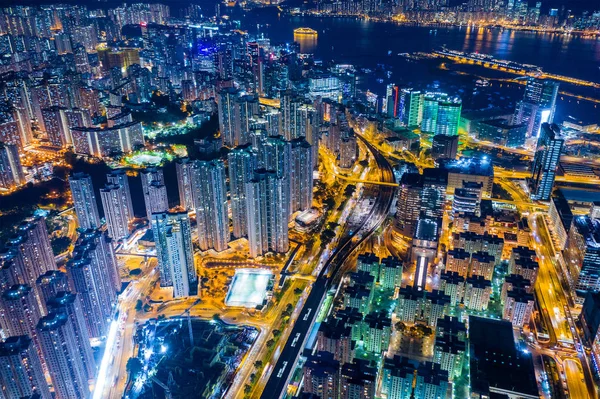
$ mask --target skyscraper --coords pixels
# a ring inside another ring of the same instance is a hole
[[[447,397],[448,379],[448,371],[442,370],[439,364],[429,362],[425,362],[417,369],[415,386],[414,391],[414,398],[429,398],[444,399]]]
[[[369,366],[369,361],[362,359],[355,359],[353,363],[346,363],[341,367],[340,376],[340,399],[371,399],[375,397],[377,373],[375,368]]]
[[[100,217],[91,178],[89,175],[79,172],[78,172],[69,177],[69,181],[75,210],[78,220],[80,229],[95,229],[101,227]]]
[[[255,115],[259,114],[259,108],[258,97],[250,95],[244,95],[236,97],[234,105],[234,131],[233,142],[229,143],[230,146],[237,146],[249,143],[250,138],[249,133],[251,129],[251,123]],[[226,136],[224,138],[225,144],[228,144]]]
[[[357,156],[358,150],[357,139],[355,135],[353,130],[349,130],[342,132],[341,138],[339,142],[339,148],[338,167],[345,169],[352,169],[357,161]]]
[[[14,249],[17,256],[15,260],[18,264],[17,268],[22,273],[18,277],[18,281],[23,284],[28,284],[34,287],[37,277],[46,272],[57,268],[56,263],[50,242],[45,219],[44,217],[33,217],[27,219],[17,226],[16,234],[9,239],[6,245],[9,249]]]
[[[436,219],[441,219],[444,211],[443,209],[446,201],[446,194],[448,183],[448,174],[443,170],[436,168],[427,168],[423,170],[423,189],[421,199],[421,211],[425,216]]]
[[[25,278],[27,275],[27,271],[26,266],[16,249],[8,247],[10,248],[4,248],[0,253],[0,291],[7,289],[16,284],[26,283]]]
[[[199,245],[201,250],[213,249],[220,252],[226,250],[230,237],[228,217],[227,195],[227,191],[225,179],[225,168],[223,162],[219,160],[209,161],[196,161],[193,170],[193,177],[194,195]]]
[[[148,186],[148,190],[146,198],[146,208],[148,216],[148,220],[152,219],[151,218],[152,214],[165,212],[169,209],[167,192],[166,187],[164,184],[158,181],[152,181]]]
[[[36,284],[36,289],[40,298],[40,300],[45,307],[45,313],[47,313],[47,302],[54,297],[60,292],[65,291],[69,291],[68,278],[64,272],[57,270],[51,270],[38,277]]]
[[[393,358],[384,358],[384,362],[382,370],[382,392],[386,394],[389,399],[410,399],[412,394],[415,370],[415,364],[407,359],[396,354]]]
[[[117,241],[128,237],[130,233],[129,222],[129,211],[126,201],[127,197],[122,186],[115,184],[108,184],[100,190],[100,195],[105,215],[105,219],[108,227],[108,232],[110,237]]]
[[[576,290],[578,302],[582,303],[586,293],[600,290],[600,220],[591,219],[589,216],[577,216],[573,220],[563,255],[571,278],[569,281],[573,283],[572,289]]]
[[[265,137],[259,141],[256,149],[258,156],[258,167],[277,172],[276,173],[279,178],[284,178],[290,175],[290,171],[291,165],[290,161],[291,143],[285,140],[281,137]]]
[[[416,127],[420,126],[423,118],[423,104],[424,102],[423,95],[420,91],[412,89],[402,89],[400,99],[400,106],[401,117],[403,124],[409,127]]]
[[[400,185],[398,193],[398,197],[396,219],[399,228],[402,234],[408,237],[413,237],[421,211],[421,199],[423,192],[423,177],[418,173],[404,173],[400,181]]]
[[[121,193],[123,197],[122,202],[126,205],[127,213],[127,218],[131,221],[135,217],[134,215],[129,182],[127,174],[124,169],[116,169],[107,174],[107,180],[108,184],[112,184],[119,185],[122,189],[122,193]]]
[[[51,312],[39,321],[37,328],[42,349],[55,393],[58,399],[86,399],[90,395],[86,375],[86,369],[80,354],[72,324],[67,314],[60,312]]]
[[[270,171],[274,171],[278,179],[282,179],[281,183],[283,187],[282,198],[287,215],[291,214],[290,210],[291,200],[291,187],[290,183],[291,179],[291,143],[285,140],[281,137],[268,137],[260,141],[258,148],[256,148],[258,155],[258,168]]]
[[[354,355],[354,349],[355,343],[352,339],[352,329],[343,319],[331,316],[321,324],[317,336],[317,351],[329,352],[329,353],[333,354],[334,359],[342,364],[352,362]]]
[[[41,312],[33,289],[28,285],[14,285],[2,293],[0,301],[1,305],[0,310],[0,325],[5,335],[12,336],[27,335],[37,343],[36,326],[41,316]]]
[[[458,97],[439,100],[437,115],[437,120],[435,134],[438,135],[454,136],[458,135],[458,128],[460,121],[462,102]]]
[[[529,292],[525,288],[513,285],[510,289],[507,289],[506,296],[504,303],[503,314],[503,319],[510,321],[515,328],[523,328],[523,326],[529,324],[534,307],[534,295]]]
[[[194,263],[193,248],[190,222],[187,212],[170,212],[164,213],[154,214],[152,218],[152,226],[159,264],[161,286],[173,287],[173,297],[180,297],[189,296],[191,292],[195,292],[195,285],[197,282],[197,276]]]
[[[262,117],[267,121],[267,125],[266,129],[267,131],[267,135],[272,137],[282,135],[282,115],[280,110],[271,107],[267,107],[266,111],[262,112]]]
[[[270,251],[284,253],[289,249],[288,230],[289,209],[288,194],[284,178],[277,176],[277,172],[262,169],[256,171],[252,180],[246,184],[247,213],[248,227],[249,253],[251,257],[256,257]]]
[[[291,122],[289,138],[286,136],[286,140],[291,141],[303,137],[313,146],[318,140],[319,128],[317,112],[313,106],[309,104],[302,104],[294,110],[291,115]]]
[[[91,120],[88,110],[72,109],[64,107],[53,106],[53,107],[42,109],[43,123],[48,137],[52,145],[63,148],[74,145],[73,138],[71,132],[71,127],[87,127],[91,125]]]
[[[556,172],[560,159],[560,157],[564,143],[564,139],[560,137],[560,130],[558,126],[554,124],[542,123],[540,134],[537,141],[536,150],[532,166],[532,175],[530,184],[531,194],[531,198],[535,200],[549,200],[553,188]]]
[[[154,212],[164,212],[168,210],[168,199],[165,185],[164,184],[164,177],[162,169],[152,167],[143,170],[140,174],[145,203],[147,219],[150,221]]]
[[[372,353],[379,354],[388,350],[392,328],[391,325],[391,320],[385,311],[373,312],[366,315],[362,323],[362,335],[364,346],[364,350]]]
[[[291,179],[290,183],[291,191],[291,212],[302,211],[308,209],[312,206],[313,192],[313,164],[312,157],[313,155],[311,145],[305,139],[301,138],[291,142]]]
[[[399,117],[400,111],[400,91],[398,86],[394,84],[388,84],[386,88],[386,96],[382,106],[382,112],[388,116],[395,118]]]
[[[73,251],[72,259],[67,263],[67,272],[72,286],[80,296],[83,312],[90,337],[94,338],[103,336],[107,331],[112,315],[113,306],[116,301],[116,293],[120,286],[120,278],[118,273],[116,256],[110,240],[105,234],[98,230],[87,230],[81,234]]]
[[[0,188],[11,190],[26,183],[18,152],[18,148],[14,145],[0,142]]]
[[[219,128],[225,145],[231,147],[247,144],[249,141],[250,121],[254,115],[258,114],[259,108],[258,100],[255,96],[244,95],[238,90],[234,88],[226,88],[218,93],[218,106]]]
[[[435,135],[432,140],[431,156],[436,160],[446,158],[451,159],[455,159],[457,154],[458,149],[459,137],[457,136],[449,136],[441,134],[439,135]]]
[[[26,335],[8,337],[4,342],[0,343],[0,386],[3,388],[0,394],[2,398],[17,398],[34,397],[35,393],[39,399],[51,399],[52,397],[45,379],[42,365],[39,355],[30,338]]]
[[[299,111],[306,102],[304,98],[290,90],[284,90],[281,95],[282,132],[285,139],[289,141],[296,138],[300,137],[301,131],[297,130],[298,122]]]
[[[253,80],[253,84],[254,92],[262,96],[264,89],[264,62],[262,54],[263,51],[260,46],[260,43],[256,42],[247,42],[247,51],[249,63],[250,71],[252,72]]]
[[[523,124],[527,125],[527,137],[538,137],[540,133],[541,125],[545,123],[553,123],[559,86],[558,82],[529,77],[523,99],[517,105],[513,121],[514,124]]]
[[[218,93],[218,108],[219,130],[224,139],[224,145],[233,146],[235,141],[235,130],[234,111],[236,98],[239,96],[239,91],[234,88],[227,88]]]
[[[446,94],[440,93],[427,93],[423,96],[422,107],[422,119],[420,123],[421,131],[427,133],[434,133],[436,132],[439,107],[440,100],[446,96]]]
[[[340,363],[335,359],[333,354],[328,352],[319,352],[309,357],[303,367],[304,383],[303,392],[316,395],[321,398],[339,398],[339,392],[340,368]]]
[[[228,154],[228,164],[232,220],[233,224],[233,237],[238,238],[246,236],[248,232],[247,225],[247,215],[246,192],[245,186],[253,177],[254,170],[257,168],[257,162],[256,155],[248,145],[244,147],[237,147]]]
[[[67,315],[72,326],[79,354],[86,371],[86,375],[88,379],[94,379],[96,372],[96,367],[90,342],[90,337],[86,325],[81,303],[77,294],[66,291],[61,291],[47,302],[48,313],[52,312],[63,313]]]
[[[461,322],[448,316],[446,316],[438,321],[438,326],[449,327],[453,325],[461,326],[460,330],[441,330],[439,327],[436,332],[434,351],[434,362],[440,365],[441,370],[448,371],[448,379],[451,381],[462,374],[463,362],[466,356],[466,341],[464,335],[460,336],[457,334],[462,334],[466,328]]]
[[[176,166],[176,170],[180,203],[180,206],[187,211],[190,211],[194,209],[194,193],[192,176],[193,162],[188,158],[177,159]]]
[[[159,168],[155,167],[150,167],[140,171],[140,175],[142,186],[144,193],[148,192],[148,187],[152,181],[158,181],[164,185],[164,177],[163,170]]]

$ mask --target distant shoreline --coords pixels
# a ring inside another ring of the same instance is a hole
[[[600,38],[600,31],[589,31],[573,30],[569,31],[562,29],[546,29],[529,26],[506,26],[495,24],[467,24],[440,22],[423,22],[411,20],[407,21],[400,21],[393,18],[385,17],[371,17],[352,14],[318,14],[310,12],[295,13],[284,9],[283,13],[291,17],[306,17],[329,18],[346,18],[376,22],[392,23],[398,25],[407,26],[438,27],[457,27],[455,28],[468,27],[490,29],[503,29],[513,31],[549,34],[568,35],[594,39]]]

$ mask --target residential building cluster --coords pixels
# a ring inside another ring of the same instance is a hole
[[[514,321],[478,317],[473,315],[461,317],[451,315],[454,305],[450,296],[439,290],[427,291],[402,283],[402,271],[408,266],[394,257],[379,259],[373,252],[358,255],[355,272],[349,274],[340,294],[341,302],[320,325],[314,341],[310,339],[307,346],[310,350],[303,365],[303,397],[354,398],[374,398],[380,393],[392,398],[410,398],[414,397],[451,398],[464,380],[478,381],[472,384],[469,391],[481,398],[500,393],[523,397],[535,397],[538,393],[531,355],[520,352],[513,336]],[[484,301],[486,285],[479,282],[485,278],[481,276],[470,281],[469,301],[477,303],[476,308]],[[516,293],[522,285],[512,281],[523,276],[514,274],[505,284],[513,284],[509,291]],[[498,359],[503,358],[519,364],[518,372]],[[487,351],[493,351],[495,357],[481,356]],[[391,308],[382,308],[381,302],[392,303]],[[503,373],[510,371],[512,377],[506,379]],[[515,252],[527,256],[523,248]],[[531,294],[527,283],[527,296]],[[464,278],[454,271],[456,277]],[[509,298],[518,297],[509,293]],[[499,338],[490,340],[491,335]]]
[[[0,384],[6,397],[73,398],[87,398],[90,394],[90,383],[96,377],[97,368],[91,345],[91,339],[100,339],[107,334],[113,320],[118,291],[121,285],[113,244],[105,232],[92,228],[83,229],[74,247],[71,260],[66,263],[66,273],[58,269],[50,243],[45,218],[40,216],[27,220],[16,227],[15,233],[5,245],[0,257],[1,280],[0,321],[4,340],[0,345]],[[50,392],[48,380],[51,384],[54,397]]]

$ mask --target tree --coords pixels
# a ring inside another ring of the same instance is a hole
[[[356,190],[356,186],[352,184],[348,184],[345,189],[344,191],[344,195],[348,197],[353,195]]]
[[[51,245],[53,253],[56,256],[60,255],[68,249],[71,243],[71,241],[68,237],[64,236],[60,237],[58,237],[51,240]]]
[[[291,316],[293,310],[293,306],[292,305],[288,303],[286,306],[286,307],[282,313],[283,318],[284,317],[288,317]]]
[[[275,342],[273,339],[271,339],[267,341],[266,344],[268,348],[272,348],[274,346]]]
[[[417,330],[424,336],[428,337],[429,336],[433,333],[433,331],[430,327],[423,325],[417,324],[419,325],[416,325]]]
[[[135,379],[137,375],[142,371],[143,365],[140,359],[136,357],[133,357],[129,358],[126,364],[126,370],[130,375],[132,379]]]
[[[281,335],[281,331],[277,329],[276,329],[272,331],[273,336],[276,338],[280,336]]]
[[[303,291],[303,290],[297,287],[297,288],[294,289],[294,294],[296,295],[300,295]]]
[[[402,322],[401,321],[397,323],[396,324],[395,326],[398,331],[402,332],[406,330],[406,325]]]
[[[323,202],[327,207],[328,208],[332,208],[334,207],[336,202],[334,198],[332,197],[327,197]]]
[[[327,225],[327,229],[334,231],[339,225],[338,223],[333,222],[329,222]]]
[[[261,368],[263,366],[263,362],[261,360],[257,360],[256,362],[255,360],[254,367],[257,369]]]
[[[324,248],[332,241],[335,236],[335,232],[334,231],[329,229],[326,229],[321,232],[320,237],[321,243],[321,247]]]
[[[251,385],[247,384],[244,387],[244,392],[245,394],[249,394],[250,393],[252,388]]]

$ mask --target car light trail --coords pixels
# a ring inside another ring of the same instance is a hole
[[[112,358],[112,354],[116,339],[119,324],[118,320],[114,320],[111,324],[107,337],[105,349],[102,359],[100,368],[96,382],[94,391],[92,399],[101,399],[103,396],[104,387],[106,380],[107,373],[110,362]]]

